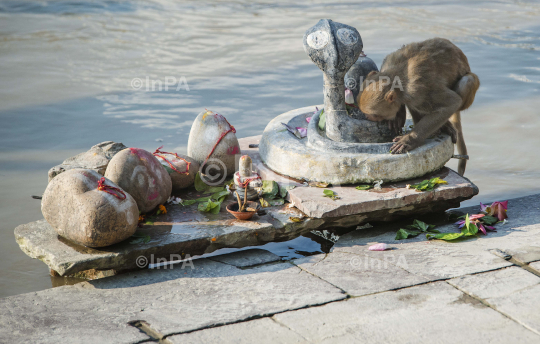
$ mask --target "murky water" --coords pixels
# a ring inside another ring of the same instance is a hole
[[[29,198],[33,194],[41,194],[47,184],[47,169],[105,139],[151,150],[164,143],[167,150],[185,152],[191,121],[205,107],[224,114],[237,129],[239,137],[260,134],[270,119],[283,112],[303,106],[322,103],[322,75],[304,53],[301,42],[304,31],[323,17],[356,26],[362,35],[365,52],[380,65],[385,55],[406,43],[436,36],[452,39],[467,54],[472,69],[483,81],[475,103],[463,116],[465,135],[471,158],[466,175],[480,187],[480,195],[467,204],[540,192],[540,134],[540,3],[524,1],[399,1],[355,2],[312,1],[301,4],[284,1],[255,2],[251,1],[32,1],[0,1],[0,179],[0,297],[52,287],[45,264],[24,255],[15,243],[13,232],[15,226],[42,218],[39,201]],[[137,78],[143,83],[136,91],[131,85],[139,86]]]

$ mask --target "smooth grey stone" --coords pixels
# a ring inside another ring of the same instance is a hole
[[[373,60],[366,56],[360,56],[357,61],[353,64],[345,76],[345,86],[351,90],[353,94],[356,106],[357,104],[357,98],[360,92],[363,82],[367,76],[370,72],[374,71],[378,72],[379,70],[377,66]]]
[[[127,147],[122,144],[111,141],[106,141],[91,147],[89,151],[74,156],[67,159],[61,164],[50,169],[48,173],[48,181],[50,182],[55,176],[68,170],[76,168],[91,169],[103,175],[109,162],[115,154]]]
[[[54,178],[48,185],[44,193],[41,205],[43,216],[59,235],[75,243],[89,247],[105,247],[122,241],[133,235],[137,228],[139,213],[135,200],[125,191],[125,199],[120,199],[104,191],[98,190],[98,182],[103,176],[93,170],[71,169]],[[118,188],[118,186],[106,178],[105,185]],[[111,191],[117,194],[122,195],[115,191]]]
[[[131,195],[134,198],[141,213],[146,213],[151,211],[159,205],[164,204],[170,197],[172,189],[172,181],[167,171],[153,154],[145,150],[138,148],[128,148],[115,155],[109,164],[105,173],[105,177],[109,179]]]
[[[216,144],[222,135],[230,129],[231,127],[225,117],[206,109],[197,115],[191,128],[188,141],[187,155],[195,160],[200,164],[201,172],[204,173],[203,180],[208,184],[217,185],[225,181],[226,176],[230,176],[237,171],[237,159],[241,154],[237,138],[234,132],[229,132]],[[206,160],[215,145],[215,150],[204,164]]]

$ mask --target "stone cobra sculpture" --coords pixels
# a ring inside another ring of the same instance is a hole
[[[351,128],[344,97],[344,76],[350,68],[357,60],[363,48],[363,44],[359,32],[353,27],[326,19],[321,19],[318,23],[306,31],[303,40],[304,49],[315,64],[324,72],[324,111],[326,118],[326,134],[329,139],[340,142],[354,142],[353,136],[354,132]]]

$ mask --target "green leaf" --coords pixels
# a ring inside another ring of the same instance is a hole
[[[324,190],[323,191],[323,197],[328,197],[335,201],[336,200],[341,198],[335,193],[335,192],[331,190],[326,189]]]
[[[436,185],[441,184],[447,184],[447,182],[443,180],[438,177],[437,177],[430,179],[421,181],[420,183],[411,185],[410,187],[417,190],[418,191],[429,191],[433,190]]]
[[[319,117],[319,121],[318,125],[320,130],[325,130],[326,118],[324,111],[324,109],[323,109]]]
[[[423,222],[419,220],[415,219],[413,222],[413,226],[415,226],[424,232],[426,232],[429,227],[429,225],[424,222]]]
[[[467,213],[465,219],[465,224],[463,228],[465,228],[469,227],[470,223],[469,215]]]
[[[130,244],[143,244],[150,242],[151,238],[149,235],[142,235],[140,236],[132,236],[134,237],[138,238],[137,239],[130,241]]]
[[[197,203],[197,199],[193,199],[195,200],[182,200],[181,204],[184,206],[187,206]]]
[[[152,225],[155,223],[152,221],[147,221],[143,224],[148,225]]]
[[[213,214],[215,214],[219,213],[221,204],[221,202],[213,202],[210,198],[208,201],[201,203],[198,206],[198,210],[202,212],[209,212]]]
[[[221,203],[225,200],[226,200],[229,194],[230,193],[226,190],[218,192],[217,192],[212,195],[211,198],[212,199],[220,203]]]
[[[441,232],[435,229],[430,228],[426,230],[428,231],[426,232],[433,233],[441,233]]]
[[[487,225],[493,225],[497,223],[498,221],[499,223],[498,218],[495,217],[490,215],[486,215],[486,216],[480,218],[479,220],[483,223]]]
[[[279,193],[281,197],[282,198],[286,198],[287,194],[288,194],[288,190],[294,189],[295,187],[295,185],[288,185],[284,186],[279,186]]]
[[[372,188],[374,186],[370,185],[360,185],[356,186],[356,189],[359,190],[368,190]]]
[[[410,237],[414,237],[419,235],[421,232],[419,231],[409,230],[401,228],[401,229],[398,230],[396,234],[395,240],[399,240],[406,239]]]
[[[284,204],[286,202],[283,199],[279,198],[271,200],[268,201],[271,206],[279,206]]]
[[[461,232],[466,236],[473,236],[477,234],[478,232],[478,228],[475,224],[471,223],[469,223],[468,227],[467,225],[463,226]]]
[[[226,188],[221,186],[216,186],[214,187],[210,187],[204,192],[207,193],[216,193],[224,191],[226,191]]]
[[[170,175],[174,170],[167,164],[168,165],[162,165]]]
[[[263,184],[262,191],[263,191],[262,196],[266,199],[273,199],[279,192],[279,187],[278,183],[272,180],[263,180],[262,183]]]
[[[426,234],[426,238],[429,239],[437,239],[449,241],[457,239],[465,235],[462,233],[441,233],[439,234]]]
[[[203,192],[207,190],[209,186],[202,181],[200,174],[198,171],[195,177],[194,184],[196,191],[201,192]]]

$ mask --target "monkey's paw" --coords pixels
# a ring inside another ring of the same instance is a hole
[[[403,136],[399,136],[393,139],[394,144],[389,151],[393,154],[400,154],[405,153],[414,149],[421,145],[421,143],[417,142],[419,141],[414,139],[409,135],[405,135]]]

